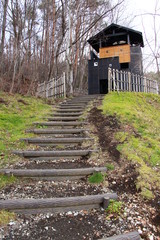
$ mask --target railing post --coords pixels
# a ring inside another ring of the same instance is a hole
[[[116,74],[117,84],[117,91],[119,91],[119,72],[120,71],[116,70]]]
[[[115,69],[113,69],[113,75],[112,73],[113,79],[113,90],[114,92],[116,87],[115,84]]]
[[[123,73],[121,69],[120,74],[120,80],[121,92],[123,89],[123,81],[122,83],[123,79]]]
[[[46,95],[46,81],[44,81],[43,88],[43,96],[45,99]]]
[[[111,90],[110,88],[111,82],[111,70],[112,72],[111,68],[108,68],[108,94]]]
[[[64,92],[63,95],[64,93],[64,98],[66,98],[66,83],[65,72],[63,72],[63,80],[64,88]]]
[[[129,92],[133,91],[132,90],[131,85],[131,74],[132,73],[128,72],[128,80]]]

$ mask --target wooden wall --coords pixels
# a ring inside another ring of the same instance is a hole
[[[124,45],[120,45],[108,47],[100,48],[99,55],[100,58],[104,58],[119,57],[119,63],[129,63],[131,61],[130,52],[130,45],[126,44]]]

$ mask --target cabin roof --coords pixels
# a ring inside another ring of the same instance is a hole
[[[144,47],[142,32],[137,31],[123,26],[112,23],[112,24],[107,27],[98,33],[94,36],[90,38],[87,42],[98,52],[99,52],[100,40],[101,42],[102,47],[104,47],[111,46],[117,44],[117,45],[121,42],[123,42],[127,41],[127,35],[129,35],[131,45],[139,45],[142,47]]]

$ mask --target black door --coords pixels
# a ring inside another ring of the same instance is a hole
[[[108,79],[101,79],[100,82],[100,94],[107,94],[108,92]]]

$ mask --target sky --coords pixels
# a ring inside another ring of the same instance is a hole
[[[130,24],[131,27],[142,32],[144,40],[144,44],[145,46],[142,51],[143,52],[144,64],[144,70],[147,71],[156,71],[156,65],[151,56],[152,55],[153,57],[153,55],[152,51],[157,53],[160,52],[159,50],[160,42],[157,40],[160,39],[160,16],[157,16],[155,22],[156,20],[156,25],[155,23],[156,29],[157,43],[155,46],[155,39],[154,22],[154,18],[152,14],[156,13],[155,12],[155,7],[157,2],[157,14],[160,14],[160,0],[126,0],[127,6],[126,10],[131,16],[135,16]],[[151,15],[146,14],[148,13]]]

